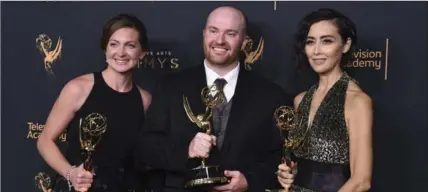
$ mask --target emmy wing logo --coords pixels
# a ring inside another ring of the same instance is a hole
[[[43,55],[44,53],[44,67],[46,71],[47,72],[53,76],[52,65],[61,55],[62,45],[62,41],[61,37],[59,37],[55,47],[52,51],[52,41],[50,37],[45,34],[40,34],[36,39],[36,46]]]
[[[258,44],[256,49],[254,51],[253,48],[254,41],[248,36],[246,36],[245,39],[244,43],[241,50],[242,50],[245,55],[245,60],[244,62],[246,71],[247,70],[252,70],[251,65],[253,65],[256,61],[260,59],[263,53],[264,46],[264,42],[263,37],[261,37]]]
[[[35,177],[35,185],[43,192],[53,192],[52,189],[52,181],[50,177],[50,176],[43,172],[39,172]]]

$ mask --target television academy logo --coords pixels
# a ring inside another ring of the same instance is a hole
[[[28,127],[28,131],[26,137],[28,139],[30,139],[37,140],[45,127],[45,124],[40,123],[36,122],[29,121],[26,123]],[[58,137],[58,140],[62,142],[66,142],[67,136],[67,130],[64,130],[62,134]]]
[[[383,76],[384,81],[388,79],[388,69],[389,47],[389,38],[385,38],[385,48],[384,50],[380,49],[370,48],[359,48],[352,53],[352,60],[345,64],[344,63],[344,67],[349,68],[356,68],[360,69],[364,68],[367,69],[371,69],[375,71],[383,72]],[[382,70],[383,67],[383,71]]]

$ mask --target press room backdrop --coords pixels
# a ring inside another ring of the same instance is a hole
[[[154,2],[1,2],[2,75],[2,189],[6,192],[25,192],[38,191],[34,183],[34,176],[41,171],[53,174],[41,158],[36,148],[36,140],[43,128],[48,114],[54,102],[65,83],[76,76],[94,71],[102,70],[105,66],[105,58],[98,46],[102,27],[105,21],[119,13],[130,13],[139,17],[147,26],[150,43],[149,53],[140,63],[136,72],[136,82],[150,91],[159,77],[173,71],[200,64],[203,58],[202,51],[202,30],[207,14],[216,7],[222,5],[233,5],[245,12],[249,16],[251,44],[244,49],[242,63],[246,62],[246,69],[262,75],[276,82],[287,92],[294,95],[315,81],[311,73],[303,73],[295,79],[295,66],[292,61],[292,36],[296,29],[297,22],[307,13],[322,7],[335,8],[347,15],[354,21],[358,29],[358,49],[353,54],[355,60],[345,65],[351,75],[357,79],[364,90],[373,98],[375,119],[374,134],[374,166],[372,191],[382,192],[403,191],[426,191],[426,182],[428,178],[427,151],[427,75],[427,26],[427,2],[221,2]],[[58,141],[63,147],[67,136],[63,134]]]

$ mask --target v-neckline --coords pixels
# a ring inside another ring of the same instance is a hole
[[[314,123],[318,116],[320,108],[324,106],[327,98],[330,96],[333,89],[343,77],[345,75],[342,75],[333,85],[328,91],[322,99],[319,105],[315,111],[312,121],[311,123],[310,120],[310,114],[311,106],[313,101],[313,97],[315,93],[316,89],[318,89],[319,85],[319,83],[316,84],[311,91],[312,91],[311,95],[310,96],[310,101],[308,107],[309,107],[308,112],[307,118],[308,118],[306,125],[309,131],[309,129],[311,129]]]

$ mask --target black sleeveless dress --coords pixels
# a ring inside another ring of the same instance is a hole
[[[114,90],[106,84],[100,72],[94,74],[94,85],[88,97],[82,107],[76,113],[74,118],[67,129],[67,147],[65,155],[70,164],[78,166],[83,162],[80,148],[79,133],[79,122],[81,118],[83,120],[90,115],[103,118],[95,120],[99,125],[105,120],[106,126],[106,130],[102,137],[93,154],[93,167],[95,174],[90,192],[129,192],[141,190],[139,174],[134,164],[133,152],[138,133],[142,126],[144,119],[144,108],[141,95],[135,82],[132,88],[129,92],[121,93]],[[67,182],[64,177],[58,176],[55,183],[54,191],[68,191],[68,187]]]
[[[350,177],[349,154],[349,140],[344,111],[346,93],[350,77],[345,73],[330,89],[321,103],[315,114],[311,127],[308,127],[308,117],[313,95],[318,86],[318,84],[311,87],[304,96],[298,108],[296,121],[298,122],[298,127],[289,133],[295,136],[300,137],[306,136],[300,147],[294,151],[295,160],[297,161],[297,173],[292,187],[292,191],[297,192],[312,192],[316,191],[325,192],[337,192]]]

